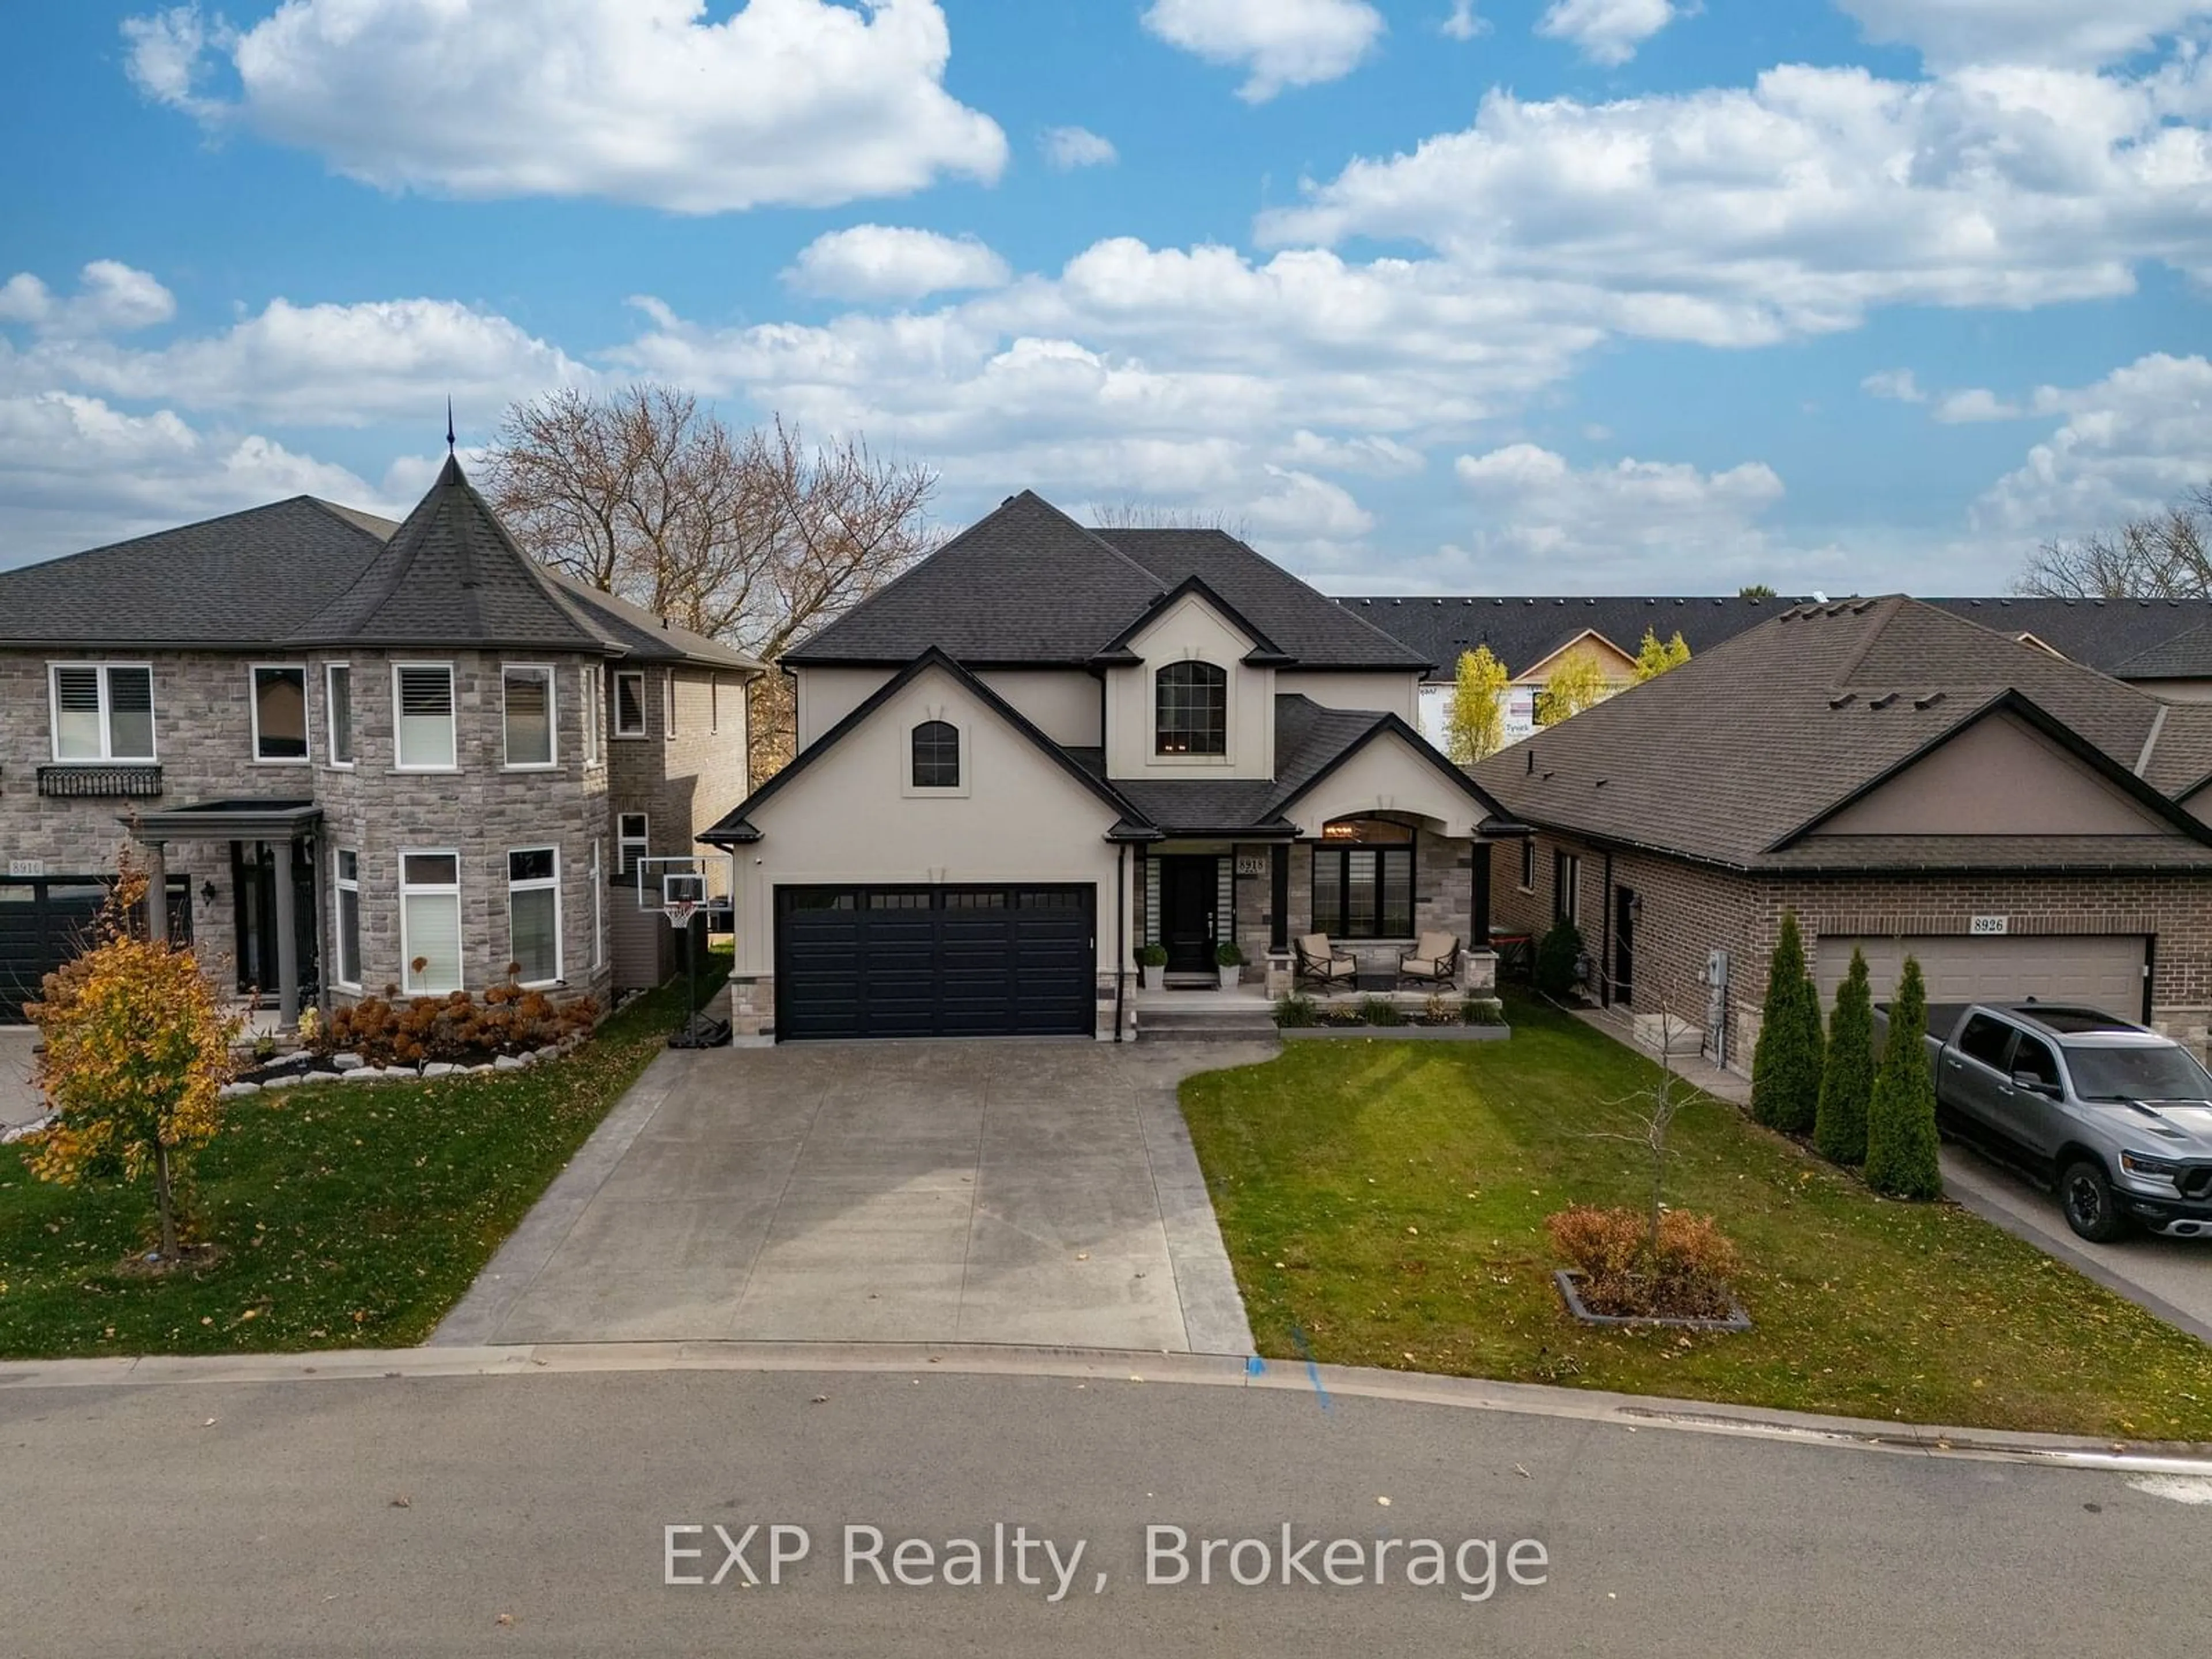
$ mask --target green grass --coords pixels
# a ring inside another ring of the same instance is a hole
[[[1959,1207],[1889,1202],[1721,1102],[1700,1098],[1675,1121],[1669,1202],[1716,1215],[1747,1261],[1738,1287],[1756,1328],[1737,1335],[1595,1331],[1565,1317],[1549,1275],[1559,1263],[1542,1220],[1568,1203],[1639,1204],[1649,1190],[1639,1148],[1596,1136],[1631,1127],[1624,1100],[1654,1069],[1644,1057],[1546,1006],[1515,1000],[1510,1042],[1431,1045],[1387,1041],[1298,1043],[1267,1064],[1189,1078],[1181,1097],[1263,1354],[1917,1421],[2145,1438],[2212,1439],[2212,1350]]]
[[[612,1016],[592,1042],[563,1060],[525,1072],[404,1085],[307,1086],[231,1103],[222,1134],[192,1164],[193,1238],[222,1246],[223,1259],[197,1276],[155,1279],[120,1275],[118,1264],[153,1238],[150,1186],[57,1188],[31,1176],[21,1146],[0,1147],[0,1358],[278,1351],[412,1345],[426,1336],[663,1043],[684,1006],[681,980]]]

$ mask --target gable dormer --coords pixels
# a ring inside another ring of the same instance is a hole
[[[1273,776],[1275,674],[1293,659],[1194,576],[1155,600],[1139,618],[1091,659],[1105,679],[1107,767],[1109,777],[1261,779]]]

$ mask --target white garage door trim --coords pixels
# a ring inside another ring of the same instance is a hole
[[[1814,974],[1825,1003],[1830,1003],[1847,970],[1854,946],[1865,952],[1876,1000],[1893,995],[1905,955],[1914,955],[1922,968],[1929,1001],[1936,1004],[2032,998],[2045,1002],[2086,1004],[2131,1020],[2143,1017],[2148,940],[2142,935],[2013,935],[1996,936],[1820,937],[1814,951]]]

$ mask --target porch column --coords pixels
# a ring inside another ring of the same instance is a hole
[[[296,902],[292,868],[295,843],[289,840],[271,843],[275,850],[274,910],[279,989],[279,1028],[288,1030],[297,1029],[300,999],[299,967],[295,913]]]
[[[1289,924],[1290,850],[1288,844],[1279,841],[1272,848],[1270,906],[1272,914],[1271,949],[1278,953],[1289,949]]]
[[[1492,875],[1492,842],[1477,838],[1472,848],[1473,884],[1470,918],[1470,949],[1489,950],[1491,942]]]
[[[146,852],[145,867],[149,883],[145,903],[149,939],[158,942],[166,942],[168,938],[168,925],[165,844],[160,842],[143,842]]]

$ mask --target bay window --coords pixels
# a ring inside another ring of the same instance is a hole
[[[552,668],[544,666],[506,665],[502,671],[505,764],[509,769],[550,769],[556,763],[556,714]]]
[[[334,977],[338,984],[356,989],[362,983],[359,872],[358,853],[340,849],[336,855],[334,920],[336,965]]]
[[[350,665],[343,663],[326,664],[327,763],[335,768],[350,768],[354,763],[354,753]]]

